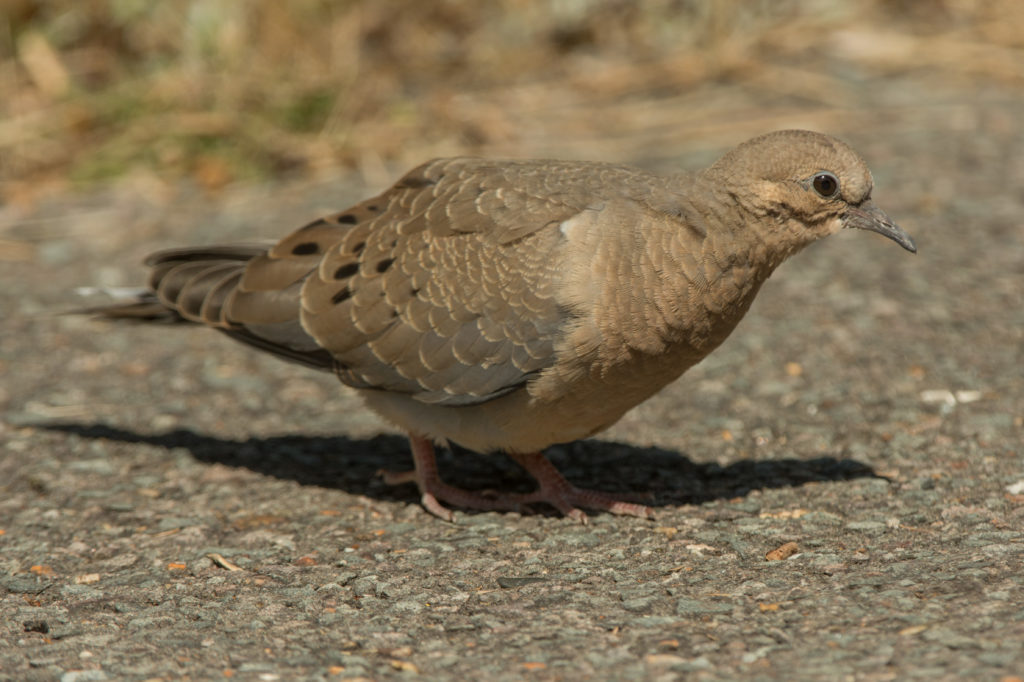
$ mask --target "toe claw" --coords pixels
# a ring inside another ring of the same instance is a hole
[[[454,512],[443,506],[433,494],[426,492],[421,495],[421,504],[428,512],[444,520],[452,523],[456,523],[456,518]]]

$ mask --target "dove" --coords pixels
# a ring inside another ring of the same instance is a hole
[[[409,434],[414,469],[385,476],[389,483],[415,482],[427,511],[453,521],[452,507],[486,510],[523,510],[541,502],[586,523],[585,509],[652,518],[649,506],[571,484],[542,453],[549,446],[595,436],[706,357],[730,335],[775,267],[814,241],[848,227],[875,232],[916,253],[915,241],[872,202],[873,179],[863,159],[843,142],[820,133],[787,129],[742,142],[704,171],[664,175],[608,163],[552,160],[491,160],[463,157],[432,160],[408,172],[388,190],[340,212],[312,221],[275,244],[185,247],[150,255],[149,294],[128,303],[113,304],[101,311],[107,317],[186,322],[211,327],[244,344],[307,367],[331,373],[360,394],[368,407]],[[453,443],[478,453],[504,452],[538,482],[533,493],[473,492],[444,483],[438,472],[434,447]]]

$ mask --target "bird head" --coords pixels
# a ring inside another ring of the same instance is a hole
[[[787,233],[778,235],[796,249],[845,228],[856,228],[876,232],[894,241],[908,251],[917,252],[913,239],[871,201],[872,177],[864,161],[846,144],[827,135],[801,130],[784,130],[756,137],[733,149],[707,170],[705,175],[755,214],[775,219]]]

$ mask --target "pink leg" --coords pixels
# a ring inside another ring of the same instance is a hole
[[[441,501],[455,506],[472,509],[491,511],[519,511],[522,505],[503,500],[501,496],[494,497],[469,491],[444,483],[438,474],[433,444],[428,439],[410,434],[410,442],[414,463],[414,470],[409,472],[384,472],[384,481],[389,484],[415,482],[421,494],[421,502],[425,509],[436,516],[451,522],[455,521],[454,513],[442,505]]]
[[[654,518],[653,510],[645,505],[620,500],[611,495],[598,491],[579,488],[570,483],[542,453],[510,454],[510,456],[538,481],[539,489],[532,493],[517,496],[520,503],[527,504],[537,502],[543,502],[551,505],[566,515],[583,523],[587,523],[587,517],[578,507],[601,510],[615,514],[634,516],[644,518]]]
[[[647,506],[622,501],[601,492],[577,488],[567,481],[541,453],[510,455],[537,480],[539,488],[536,492],[523,494],[497,493],[480,494],[445,484],[438,475],[433,444],[427,438],[409,435],[415,470],[408,472],[384,472],[384,481],[389,484],[415,482],[421,493],[421,502],[428,511],[445,520],[454,521],[454,514],[442,505],[442,501],[458,507],[491,511],[522,511],[525,505],[541,502],[549,504],[564,514],[582,523],[587,523],[587,516],[576,506],[653,519],[653,511]]]

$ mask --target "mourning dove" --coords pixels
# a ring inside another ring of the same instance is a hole
[[[702,173],[659,176],[631,167],[592,162],[458,158],[433,160],[412,170],[382,194],[301,228],[270,246],[208,246],[162,251],[149,257],[151,294],[144,300],[103,309],[109,317],[170,318],[211,326],[246,344],[309,367],[330,372],[360,393],[368,406],[409,433],[415,469],[389,478],[417,483],[426,510],[452,521],[447,505],[488,510],[518,509],[542,501],[584,522],[583,507],[649,518],[649,507],[571,485],[541,453],[548,446],[593,436],[674,380],[720,345],[747,311],[762,284],[782,261],[817,239],[850,227],[878,232],[914,253],[914,241],[871,202],[872,176],[862,159],[846,144],[825,135],[804,131],[779,131],[742,143]],[[433,446],[450,441],[480,453],[506,452],[538,481],[538,491],[525,494],[477,493],[449,486],[438,477]]]

